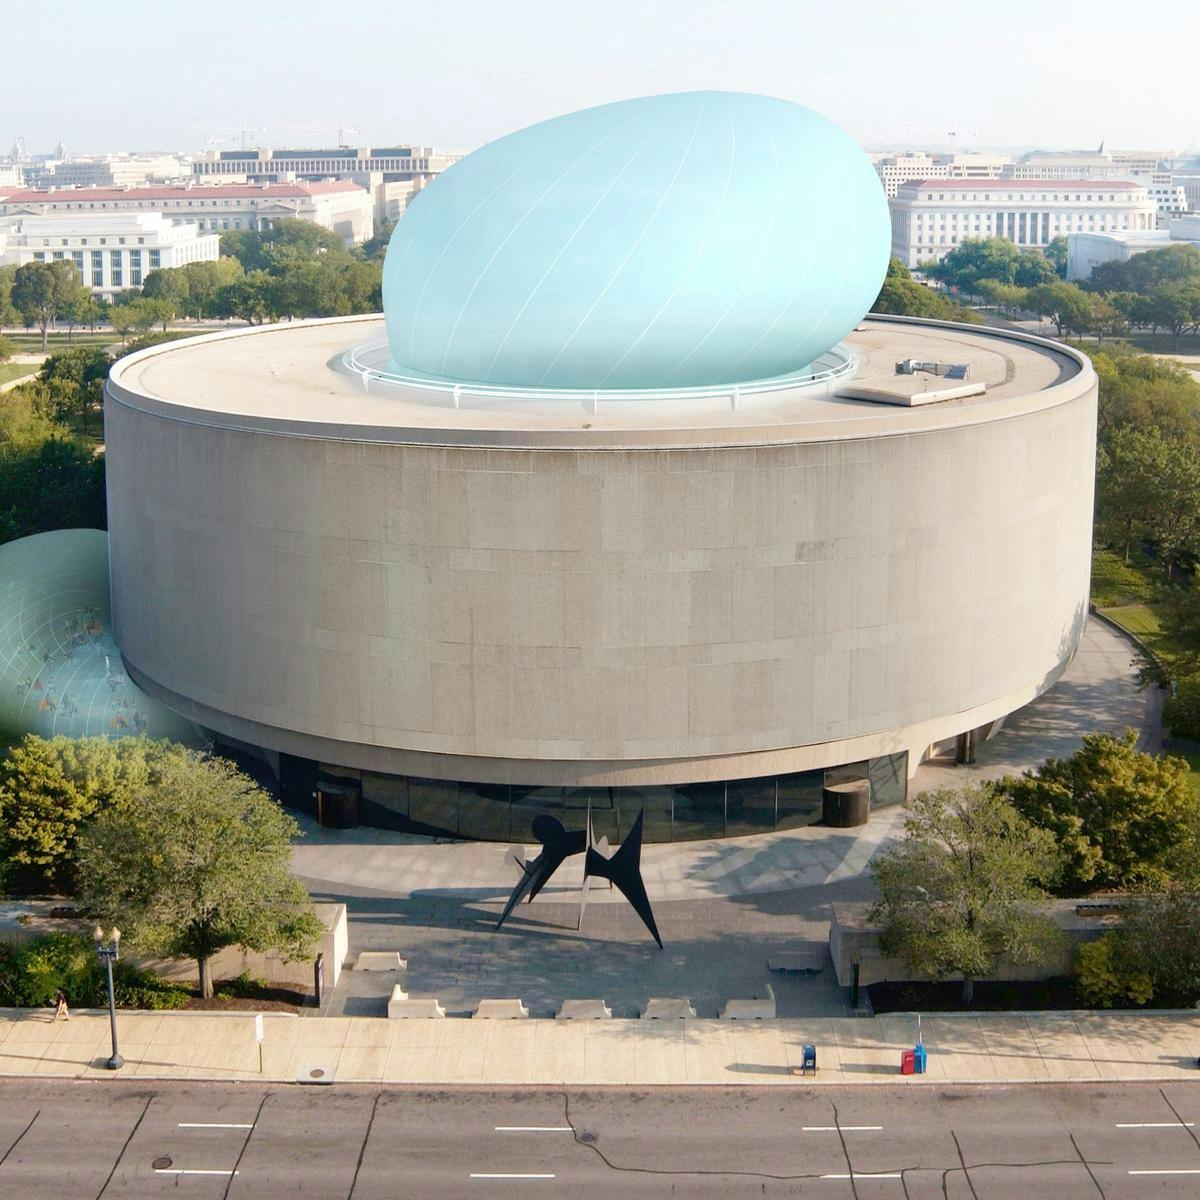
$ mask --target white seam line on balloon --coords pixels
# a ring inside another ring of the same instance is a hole
[[[698,133],[703,116],[703,110],[697,118],[692,133],[671,179],[661,195],[658,203],[624,258],[561,347],[538,381],[538,386],[542,385],[562,355],[580,331],[620,275],[653,224],[671,192]]]
[[[669,386],[669,379],[685,366],[725,320],[737,304],[757,270],[774,232],[780,201],[780,170],[778,150],[766,124],[756,112],[756,118],[762,126],[771,146],[774,169],[774,193],[771,217],[757,253],[738,288],[719,317],[711,324],[708,330],[684,357],[660,379],[659,386]]]
[[[725,181],[718,203],[704,236],[692,259],[669,295],[643,329],[598,382],[602,387],[612,375],[647,335],[671,304],[702,256],[705,250],[725,205],[733,175],[735,157],[732,151],[729,156]],[[727,109],[730,129],[731,148],[735,134],[733,120]]]
[[[529,207],[501,241],[476,279],[463,302],[448,339],[440,370],[444,372],[445,365],[457,328],[476,290],[495,261],[517,230],[533,213],[543,200],[587,158],[607,142],[615,138],[637,119],[634,115],[589,148],[566,168],[558,176]],[[489,380],[497,360],[513,330],[541,285],[592,214],[632,163],[642,148],[657,132],[660,124],[635,151],[619,174],[613,176],[608,186],[577,225],[575,230],[543,273],[510,325],[482,378],[485,382]]]
[[[563,142],[579,134],[575,133],[564,133],[562,137],[557,139],[544,147],[530,159],[521,162],[485,196],[475,206],[461,221],[452,234],[444,241],[441,251],[430,268],[413,309],[409,333],[408,358],[411,359],[415,336],[415,329],[426,292],[442,260],[454,242],[472,220],[498,192],[516,177]]]
[[[823,238],[828,201],[826,192],[822,191],[816,229],[809,242],[808,257],[791,293],[771,322],[745,351],[728,366],[727,371],[731,374],[743,360],[754,352],[757,348],[772,332],[793,306],[810,273],[817,248]],[[812,148],[801,124],[795,130],[804,148],[806,161],[812,162]]]

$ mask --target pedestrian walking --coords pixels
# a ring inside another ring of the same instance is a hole
[[[56,1005],[55,1015],[53,1019],[56,1021],[61,1017],[69,1022],[70,1018],[67,997],[61,988],[56,991],[55,1001]]]

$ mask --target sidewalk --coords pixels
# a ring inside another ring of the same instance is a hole
[[[1026,1014],[934,1015],[923,1017],[923,1039],[929,1056],[926,1076],[899,1075],[900,1054],[916,1040],[914,1016],[738,1022],[717,1021],[397,1020],[342,1018],[308,1021],[277,1015],[264,1016],[263,1073],[260,1069],[252,1014],[124,1013],[117,1018],[125,1064],[120,1077],[292,1082],[321,1069],[324,1081],[356,1083],[516,1085],[768,1085],[798,1082],[803,1044],[816,1044],[820,1072],[803,1080],[819,1084],[1194,1080],[1200,1043],[1200,1012],[1112,1013],[1079,1011]],[[114,1078],[103,1065],[110,1051],[107,1013],[78,1013],[67,1023],[53,1023],[47,1010],[0,1010],[0,1075],[27,1077]]]

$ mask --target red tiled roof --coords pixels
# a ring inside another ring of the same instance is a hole
[[[934,178],[925,180],[907,180],[899,186],[905,189],[939,188],[943,190],[983,190],[1004,191],[1009,190],[1026,191],[1043,189],[1058,190],[1124,190],[1137,189],[1144,186],[1133,181],[1117,180],[1062,179],[1052,180],[1026,180],[993,178],[979,179]]]
[[[240,199],[255,198],[301,198],[306,196],[366,190],[348,179],[289,183],[196,185],[189,186],[171,185],[112,188],[89,187],[42,190],[14,190],[0,193],[0,200],[8,203],[109,202],[128,200]]]

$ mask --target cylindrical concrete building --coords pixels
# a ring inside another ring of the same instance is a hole
[[[361,792],[364,820],[483,838],[527,840],[531,817],[546,810],[578,822],[590,806],[596,829],[618,839],[642,807],[649,839],[750,833],[818,819],[829,767],[871,778],[873,805],[901,798],[906,776],[934,743],[993,723],[1050,687],[1072,658],[1087,612],[1097,387],[1087,358],[1058,344],[1015,333],[894,318],[869,318],[815,371],[757,386],[614,393],[552,393],[412,378],[389,368],[380,318],[348,318],[239,331],[153,348],[119,362],[107,385],[106,428],[114,633],[131,675],[144,689],[227,740],[266,750],[292,800],[304,804],[325,780]]]

